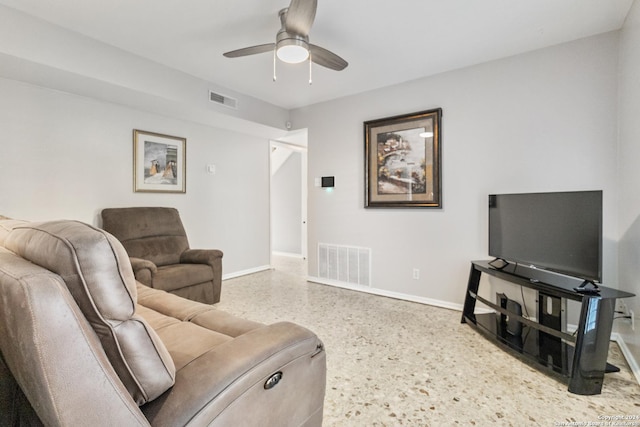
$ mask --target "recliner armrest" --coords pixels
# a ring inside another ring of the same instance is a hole
[[[227,426],[232,425],[256,426],[273,425],[303,425],[312,415],[321,417],[326,381],[326,357],[321,341],[314,333],[296,324],[281,322],[250,331],[203,354],[177,372],[175,385],[163,395],[140,408],[152,424],[160,426],[191,425]],[[283,375],[274,388],[266,389],[265,382],[278,371]]]
[[[188,249],[181,254],[180,261],[182,263],[186,263],[207,264],[213,267],[215,263],[220,263],[223,256],[223,252],[219,250],[215,249]]]
[[[134,274],[135,278],[140,282],[148,286],[152,286],[152,278],[157,272],[157,266],[152,262],[148,260],[140,258],[134,257],[129,257]]]
[[[151,273],[156,273],[157,271],[157,265],[152,262],[148,260],[134,257],[129,257],[134,272],[141,270],[146,269],[150,270]]]

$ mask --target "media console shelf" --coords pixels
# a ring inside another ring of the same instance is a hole
[[[598,293],[583,293],[574,291],[575,283],[545,271],[512,264],[500,269],[492,267],[488,261],[472,261],[462,316],[462,323],[467,323],[490,339],[548,367],[568,378],[568,391],[582,395],[600,394],[605,373],[618,369],[607,363],[607,358],[616,299],[636,296],[631,293],[601,286]],[[525,317],[517,310],[513,310],[512,305],[490,301],[478,294],[482,272],[538,292],[538,314],[535,321]],[[571,335],[564,329],[566,300],[573,300],[582,303],[577,331]],[[495,312],[475,314],[476,300],[491,308]]]

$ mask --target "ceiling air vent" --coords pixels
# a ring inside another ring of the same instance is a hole
[[[230,108],[237,109],[237,100],[233,98],[223,95],[209,90],[209,99],[210,101]]]

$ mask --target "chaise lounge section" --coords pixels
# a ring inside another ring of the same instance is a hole
[[[127,254],[118,240],[103,230],[75,221],[53,221],[39,224],[0,219],[0,425],[45,425],[262,426],[321,426],[326,377],[326,357],[322,342],[314,333],[296,324],[283,322],[267,325],[235,317],[212,306],[192,301],[143,285],[135,280]]]

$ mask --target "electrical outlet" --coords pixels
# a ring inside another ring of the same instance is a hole
[[[418,268],[414,268],[413,271],[413,278],[414,280],[418,280],[419,279],[420,271]]]
[[[623,301],[619,301],[619,307],[620,307],[619,311],[621,311],[624,316],[628,315],[627,307],[625,303]]]
[[[630,316],[631,323],[631,327],[632,331],[635,331],[635,316],[633,310],[629,310],[628,312]]]

